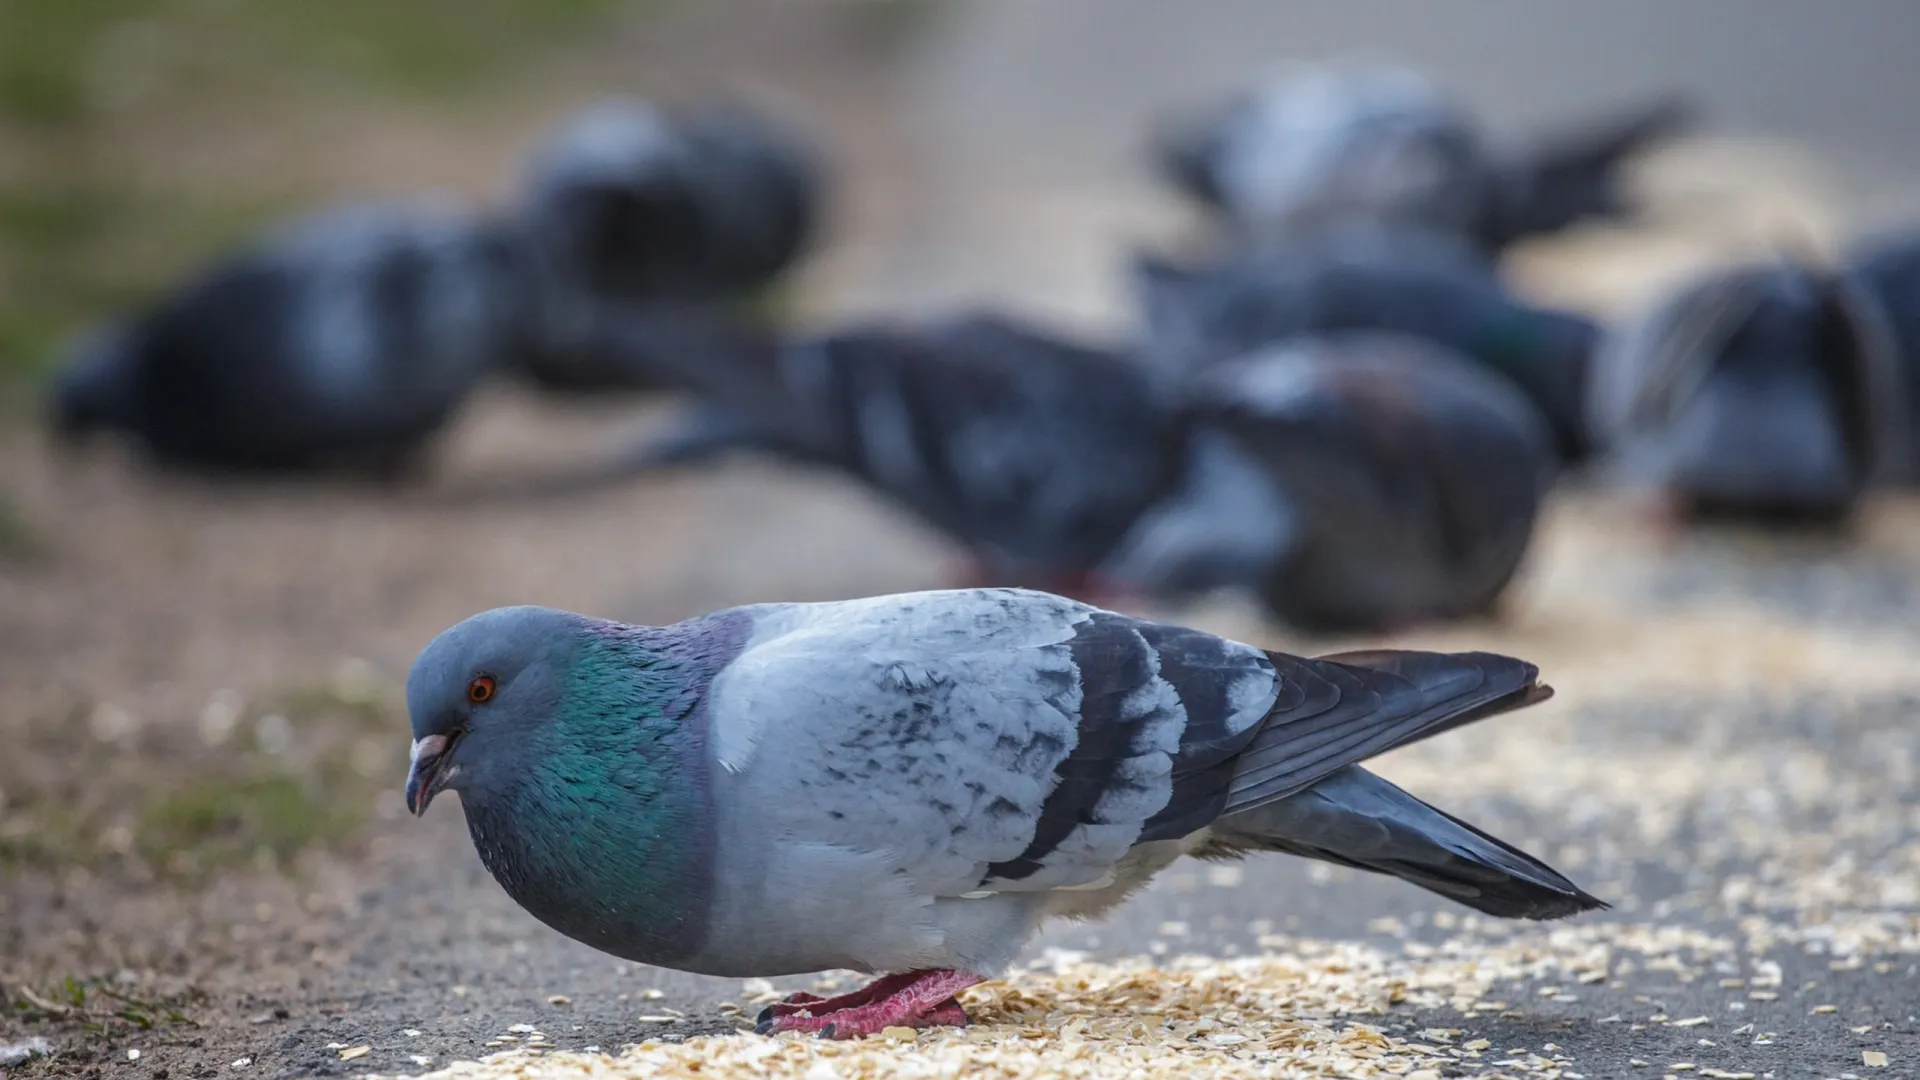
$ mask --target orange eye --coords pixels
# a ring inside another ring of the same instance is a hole
[[[468,686],[467,695],[470,702],[476,704],[488,702],[494,695],[496,690],[496,680],[490,675],[479,675]]]

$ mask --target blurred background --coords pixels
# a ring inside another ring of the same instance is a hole
[[[407,741],[400,687],[412,655],[445,625],[495,604],[542,603],[657,624],[742,601],[833,598],[943,586],[953,547],[905,513],[834,475],[748,460],[535,506],[484,498],[490,477],[603,454],[664,416],[665,398],[554,399],[514,387],[484,386],[436,443],[428,489],[480,492],[465,502],[349,483],[210,480],[152,470],[125,452],[53,453],[40,399],[67,341],[95,321],[141,306],[263,226],[322,203],[443,192],[477,208],[504,201],[526,153],[565,115],[608,94],[678,102],[737,96],[807,133],[828,166],[818,239],[778,288],[777,309],[796,326],[982,304],[1088,334],[1130,326],[1121,258],[1133,244],[1177,242],[1200,218],[1152,173],[1145,148],[1153,122],[1256,82],[1283,61],[1376,56],[1409,64],[1456,94],[1500,144],[1571,118],[1677,91],[1697,104],[1697,132],[1633,166],[1644,218],[1518,244],[1504,262],[1523,296],[1612,319],[1701,269],[1803,241],[1827,251],[1865,230],[1920,221],[1919,6],[1899,0],[1615,0],[1611,3],[1151,0],[347,0],[303,5],[204,0],[0,0],[0,759],[0,1031],[116,1046],[138,1031],[192,1060],[189,1037],[247,1049],[376,984],[398,1016],[419,982],[471,982],[475,1010],[535,994],[513,971],[576,972],[582,954],[513,912],[475,868],[454,814],[405,822],[399,799]],[[1901,801],[1913,787],[1920,512],[1905,495],[1878,495],[1839,539],[1734,530],[1661,538],[1604,491],[1551,498],[1504,622],[1396,637],[1393,644],[1498,648],[1538,660],[1562,694],[1536,721],[1454,734],[1385,771],[1591,883],[1617,885],[1628,917],[1733,918],[1720,885],[1750,874],[1787,923],[1813,907],[1793,882],[1843,874],[1821,910],[1893,911],[1920,873]],[[1779,813],[1783,822],[1881,814],[1848,853],[1806,848],[1803,862],[1753,869],[1764,839],[1718,846],[1714,815]],[[455,928],[490,919],[486,948],[419,961],[376,912],[410,904]],[[1381,639],[1317,639],[1228,602],[1181,615],[1276,648],[1316,651]],[[1779,808],[1742,811],[1728,780],[1795,792]],[[1644,877],[1685,820],[1694,844],[1664,876]],[[1635,801],[1651,788],[1677,810],[1652,822]],[[1324,881],[1284,867],[1279,888],[1344,888]],[[1476,788],[1527,773],[1538,791]],[[1301,932],[1346,932],[1333,914]],[[511,938],[516,969],[491,966]]]

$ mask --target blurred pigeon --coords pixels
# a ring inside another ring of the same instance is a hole
[[[1868,483],[1902,457],[1907,440],[1897,357],[1875,309],[1846,278],[1785,259],[1708,274],[1665,297],[1610,341],[1596,365],[1592,405],[1594,428],[1605,433],[1627,478],[1659,489],[1676,512],[1826,522],[1844,518]]]
[[[1399,335],[1365,333],[1298,339],[1200,372],[1188,395],[1194,442],[1180,484],[1144,518],[1101,572],[1106,578],[1161,596],[1229,587],[1252,588],[1274,614],[1300,628],[1322,632],[1400,629],[1418,621],[1485,615],[1512,577],[1526,549],[1555,465],[1550,432],[1529,401],[1507,382],[1436,346]]]
[[[209,268],[141,315],[90,334],[55,381],[50,407],[56,431],[73,439],[102,428],[132,435],[160,463],[214,469],[297,470],[341,466],[397,470],[443,425],[485,372],[504,363],[523,338],[524,285],[510,238],[498,229],[438,203],[349,205],[289,223]]]
[[[1181,265],[1155,255],[1136,255],[1132,269],[1149,354],[1160,364],[1182,369],[1230,358],[1301,335],[1347,331],[1389,331],[1418,336],[1474,360],[1510,379],[1529,397],[1551,425],[1560,454],[1568,461],[1582,460],[1591,449],[1584,404],[1591,353],[1601,336],[1597,327],[1578,315],[1528,305],[1510,293],[1490,268],[1458,246],[1434,237],[1405,231],[1352,227],[1331,230],[1291,249],[1231,256],[1208,264]]]
[[[1920,228],[1871,237],[1856,244],[1846,259],[1845,272],[1868,303],[1862,309],[1877,321],[1899,357],[1898,370],[1905,392],[1896,399],[1905,401],[1906,460],[1891,463],[1889,479],[1909,484],[1920,484]]]
[[[525,171],[517,212],[542,280],[547,348],[527,355],[535,362],[526,373],[549,386],[580,388],[616,387],[628,372],[599,368],[574,347],[594,304],[738,297],[768,285],[800,256],[816,230],[823,178],[817,156],[798,136],[756,112],[733,104],[712,104],[671,111],[632,99],[612,99],[575,114],[533,153]]]
[[[1620,166],[1644,148],[1677,132],[1688,122],[1687,110],[1676,100],[1664,100],[1567,130],[1525,152],[1502,158],[1491,150],[1467,112],[1426,78],[1401,66],[1372,64],[1307,66],[1172,123],[1155,149],[1167,180],[1190,197],[1224,215],[1246,238],[1259,243],[1335,219],[1357,218],[1431,227],[1461,236],[1492,253],[1528,236],[1558,231],[1587,218],[1621,216],[1627,211],[1617,187]]]
[[[1539,861],[1365,771],[1359,763],[1391,749],[1550,697],[1533,664],[1492,654],[1382,651],[1304,659],[1023,590],[913,593],[834,603],[749,605],[664,627],[631,626],[542,607],[502,608],[476,615],[438,636],[416,659],[407,687],[413,739],[405,802],[418,815],[442,789],[457,791],[478,855],[507,893],[543,923],[594,948],[637,962],[723,977],[778,976],[845,967],[882,976],[841,999],[797,994],[763,1012],[759,1028],[855,1039],[894,1026],[966,1024],[956,993],[1005,970],[1049,917],[1089,918],[1109,910],[1184,853],[1217,860],[1274,850],[1392,876],[1498,918],[1555,919],[1606,906]]]
[[[1149,371],[1115,351],[1060,338],[1006,317],[971,313],[917,324],[877,323],[785,343],[759,342],[739,333],[720,346],[691,320],[632,318],[606,319],[596,347],[615,362],[653,369],[710,402],[671,443],[642,447],[636,459],[654,464],[700,460],[745,446],[848,473],[962,543],[977,561],[980,580],[998,584],[1043,584],[1061,591],[1083,592],[1094,587],[1085,577],[1169,481],[1176,467],[1181,434]]]

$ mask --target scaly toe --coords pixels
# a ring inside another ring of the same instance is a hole
[[[964,1028],[970,1024],[970,1018],[956,998],[949,998],[927,1013],[915,1026],[924,1027],[950,1026]]]

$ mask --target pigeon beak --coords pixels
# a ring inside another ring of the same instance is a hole
[[[405,790],[405,801],[410,812],[416,816],[422,815],[434,796],[443,789],[453,770],[443,765],[453,744],[446,735],[430,734],[415,740],[412,745],[410,770]]]

